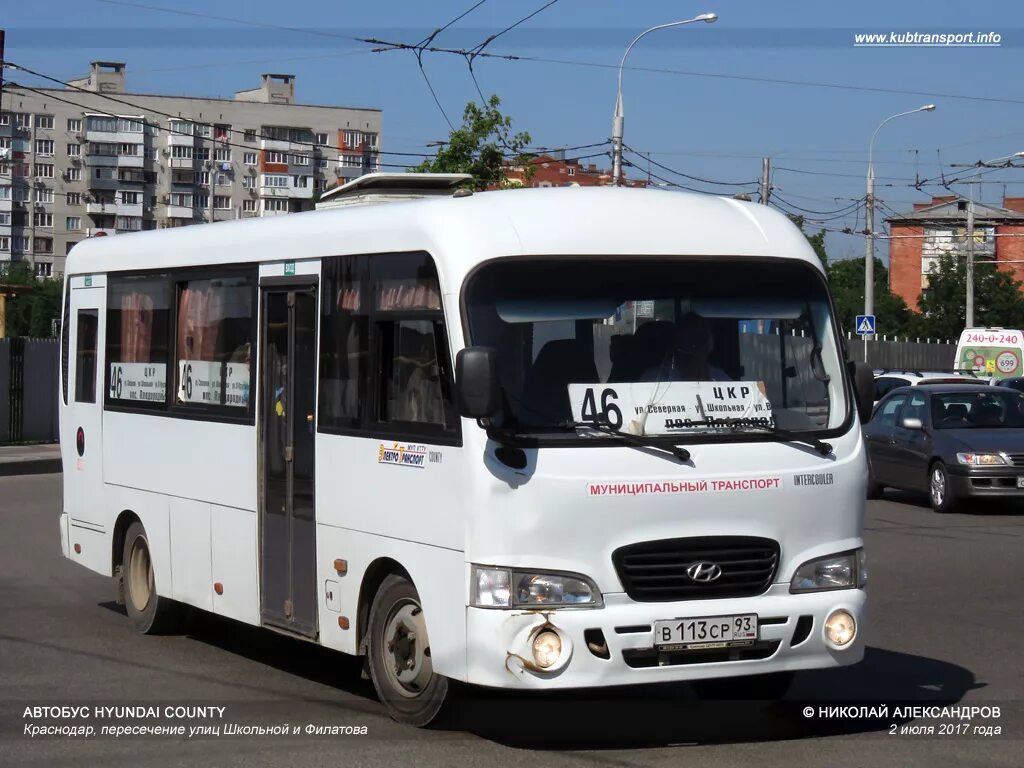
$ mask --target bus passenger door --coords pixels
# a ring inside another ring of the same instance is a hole
[[[65,461],[64,491],[65,507],[69,514],[70,543],[79,547],[70,557],[99,570],[109,570],[110,556],[109,548],[100,546],[98,540],[92,540],[90,534],[102,534],[108,527],[107,514],[103,502],[103,475],[102,406],[104,393],[103,358],[105,331],[105,289],[103,276],[75,276],[70,278],[68,366],[69,385],[67,418],[63,419],[61,440]]]
[[[317,296],[315,283],[306,282],[279,284],[262,289],[260,376],[260,410],[261,492],[260,496],[261,612],[263,623],[311,637],[317,634],[317,598],[315,564],[314,460]]]

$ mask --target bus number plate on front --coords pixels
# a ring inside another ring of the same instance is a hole
[[[753,644],[758,638],[758,619],[756,614],[676,619],[655,622],[655,644],[659,649],[668,650],[716,648],[747,645]]]

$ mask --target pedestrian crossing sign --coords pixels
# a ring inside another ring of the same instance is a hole
[[[857,315],[855,319],[856,333],[860,335],[874,335],[876,332],[876,320],[875,315]]]

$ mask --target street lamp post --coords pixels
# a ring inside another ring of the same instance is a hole
[[[873,147],[874,141],[879,131],[885,124],[894,119],[919,112],[930,112],[935,110],[935,104],[929,104],[916,109],[898,113],[887,118],[880,123],[872,135],[869,147],[866,199],[866,231],[864,315],[874,315],[874,208],[875,204],[874,187],[875,178],[873,160]],[[864,335],[864,358],[867,362],[867,343],[868,335]]]
[[[680,26],[702,21],[708,23],[714,23],[718,17],[715,13],[705,13],[689,19],[659,25],[649,28],[635,37],[626,49],[622,58],[618,72],[618,85],[615,109],[612,126],[613,164],[612,184],[616,186],[621,184],[624,117],[622,93],[622,78],[624,65],[630,51],[639,40],[651,32],[662,29]]]

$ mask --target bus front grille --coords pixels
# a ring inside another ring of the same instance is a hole
[[[779,544],[774,540],[755,537],[717,536],[684,538],[644,542],[621,547],[612,553],[613,563],[624,588],[630,599],[641,602],[662,602],[683,600],[746,597],[763,594],[771,585],[779,559]]]

